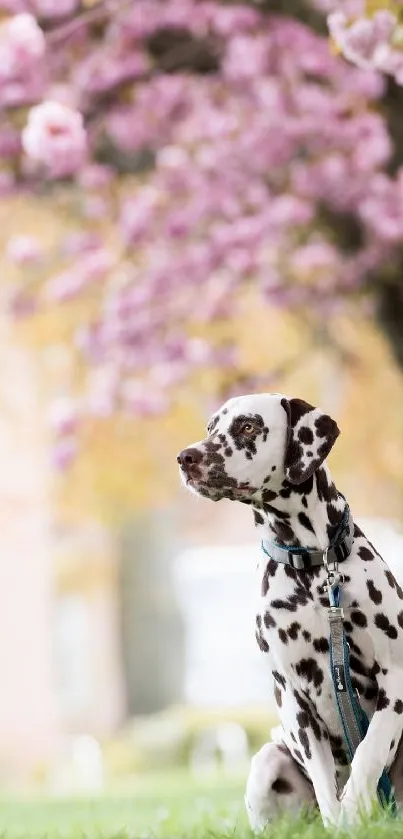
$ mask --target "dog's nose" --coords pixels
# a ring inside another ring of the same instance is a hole
[[[197,464],[201,462],[203,455],[197,448],[191,447],[186,449],[179,453],[177,457],[177,461],[182,468],[188,468]]]

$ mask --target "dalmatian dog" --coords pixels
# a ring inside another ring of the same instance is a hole
[[[260,591],[256,621],[256,639],[270,669],[281,724],[274,738],[253,757],[244,800],[252,829],[258,832],[282,812],[318,806],[325,826],[349,825],[365,813],[372,813],[379,779],[386,766],[399,807],[403,802],[403,592],[390,569],[359,528],[351,522],[354,532],[351,552],[339,566],[343,576],[340,601],[344,611],[344,627],[350,650],[351,682],[370,721],[367,733],[357,749],[350,768],[335,700],[329,661],[328,596],[326,592],[326,569],[321,565],[301,571],[280,563],[261,552],[259,568]],[[181,479],[191,491],[215,502],[225,498],[250,505],[260,537],[268,543],[326,551],[341,523],[346,502],[334,485],[325,461],[340,432],[334,419],[301,399],[266,393],[232,398],[210,418],[206,438],[188,447],[178,455]]]

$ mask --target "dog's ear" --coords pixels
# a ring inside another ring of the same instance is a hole
[[[289,400],[284,398],[280,401],[287,415],[287,430],[284,467],[287,480],[292,484],[297,485],[307,480],[316,470],[328,455],[340,432],[336,423],[332,418],[303,400],[296,398]]]

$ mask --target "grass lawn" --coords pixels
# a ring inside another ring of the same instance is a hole
[[[188,776],[167,774],[159,777],[143,778],[133,783],[128,791],[93,798],[55,799],[34,799],[26,797],[22,800],[10,799],[0,801],[0,839],[88,839],[173,839],[253,839],[247,827],[243,806],[243,780],[209,779],[196,781]],[[330,834],[325,832],[318,819],[293,821],[283,820],[271,825],[266,832],[270,839],[326,839]],[[349,839],[403,839],[403,821],[381,817],[375,821],[347,834]]]

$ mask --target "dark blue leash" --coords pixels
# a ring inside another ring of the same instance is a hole
[[[349,648],[343,625],[343,610],[340,605],[340,595],[339,576],[337,570],[328,572],[329,613],[330,631],[330,665],[336,703],[343,731],[346,746],[350,762],[352,762],[356,749],[367,733],[369,722],[367,715],[360,705],[358,697],[354,691],[351,682],[349,658],[350,660]],[[386,770],[384,770],[378,782],[377,791],[379,801],[382,807],[389,810],[392,815],[396,815],[397,807],[392,787]]]

